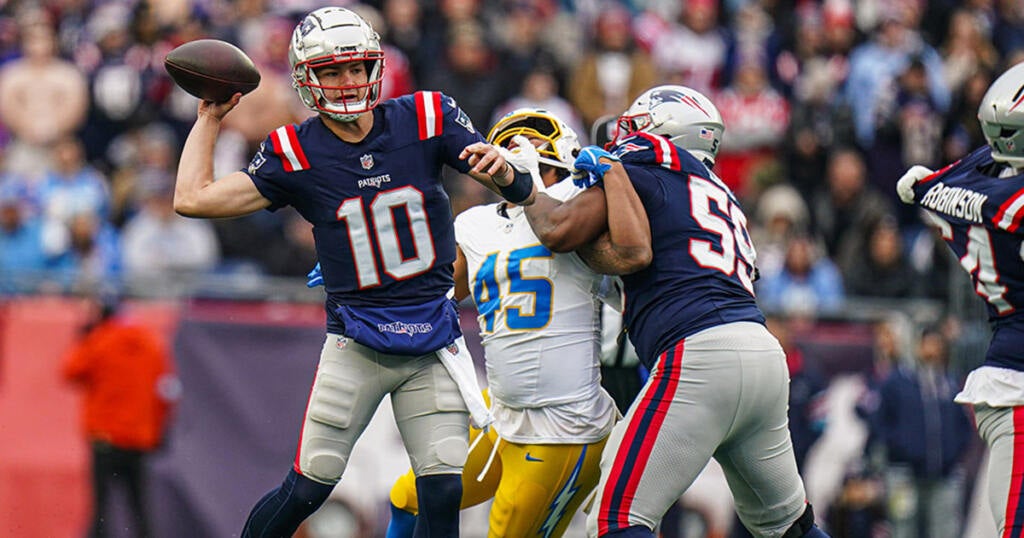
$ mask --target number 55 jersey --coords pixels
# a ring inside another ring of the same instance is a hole
[[[630,337],[644,366],[651,368],[659,355],[682,339],[708,328],[728,323],[744,321],[764,323],[764,318],[755,301],[752,280],[756,255],[746,228],[746,219],[730,189],[702,163],[661,136],[639,133],[615,146],[612,152],[619,157],[646,210],[650,223],[654,256],[650,266],[638,272],[621,277],[627,290],[625,316]]]

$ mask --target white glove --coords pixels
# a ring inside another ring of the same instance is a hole
[[[538,192],[543,192],[545,188],[539,169],[539,154],[533,144],[523,135],[516,135],[511,138],[517,147],[510,149],[499,147],[499,151],[509,164],[522,173],[529,173],[536,187]]]
[[[921,165],[913,165],[898,181],[896,187],[897,194],[903,203],[910,204],[914,203],[914,193],[913,188],[916,183],[933,173],[933,171]]]

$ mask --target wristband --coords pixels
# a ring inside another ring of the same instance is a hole
[[[498,189],[503,198],[512,203],[519,204],[527,199],[532,192],[534,186],[532,176],[528,173],[520,172],[515,166],[510,166],[513,172],[513,180],[509,185],[503,186],[498,186]]]

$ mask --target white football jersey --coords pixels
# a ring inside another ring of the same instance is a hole
[[[599,312],[602,304],[598,297],[603,277],[590,269],[575,253],[557,254],[543,246],[532,230],[521,207],[494,204],[470,208],[455,219],[456,240],[466,258],[470,291],[478,310],[478,317],[485,354],[487,378],[497,430],[503,439],[524,443],[570,443],[593,442],[606,436],[618,415],[613,401],[600,386],[601,325]],[[569,181],[563,181],[546,190],[550,196],[563,200],[581,192]]]

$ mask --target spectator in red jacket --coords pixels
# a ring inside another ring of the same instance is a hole
[[[111,488],[115,482],[121,482],[126,486],[134,521],[136,536],[151,537],[145,507],[145,458],[162,443],[169,410],[179,391],[170,358],[158,336],[148,329],[132,323],[118,315],[118,301],[114,299],[95,300],[93,319],[86,327],[82,337],[70,350],[64,362],[64,377],[81,388],[84,395],[82,416],[85,433],[90,444],[92,459],[94,510],[89,537],[96,538],[107,537],[106,518]]]

